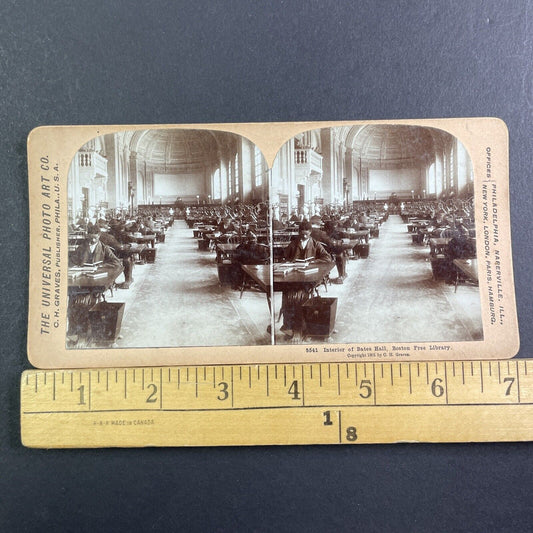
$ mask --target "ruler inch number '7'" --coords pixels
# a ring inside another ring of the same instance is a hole
[[[533,361],[525,359],[484,361],[268,364],[65,370],[30,370],[23,373],[21,380],[21,427],[23,444],[30,447],[51,448],[316,444],[337,444],[421,442],[519,441],[533,439]]]

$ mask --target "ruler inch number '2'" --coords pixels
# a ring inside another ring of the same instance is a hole
[[[518,359],[501,361],[468,361],[385,363],[342,363],[227,365],[139,368],[24,371],[21,380],[21,427],[23,444],[30,447],[49,448],[86,447],[181,446],[384,443],[413,441],[426,442],[517,441],[533,439],[533,360]]]

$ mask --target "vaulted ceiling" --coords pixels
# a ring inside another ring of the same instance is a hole
[[[370,161],[394,162],[399,164],[410,161],[431,161],[439,149],[453,138],[450,134],[442,130],[418,126],[381,124],[373,124],[364,126],[355,126],[344,133],[344,141],[346,146],[353,149],[363,159]]]
[[[175,129],[177,130],[146,130],[133,136],[129,144],[130,150],[138,153],[147,163],[157,165],[165,165],[172,167],[183,165],[203,165],[217,162],[220,153],[231,147],[235,147],[238,136],[229,133],[213,131],[199,130]]]

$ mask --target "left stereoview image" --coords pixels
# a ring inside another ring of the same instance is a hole
[[[268,169],[260,150],[250,141],[238,135],[219,131],[176,129],[115,132],[95,138],[79,148],[71,163],[68,175],[68,240],[69,246],[68,299],[66,348],[117,348],[263,345],[272,342],[267,327],[271,320],[266,295],[250,286],[242,265],[268,264],[270,255]]]

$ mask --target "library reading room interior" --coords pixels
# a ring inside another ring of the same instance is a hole
[[[302,132],[281,147],[270,169],[258,146],[238,135],[222,131],[191,129],[158,129],[117,132],[92,139],[76,152],[68,173],[68,236],[69,250],[67,328],[67,348],[124,348],[339,343],[463,342],[483,339],[476,253],[473,165],[465,148],[457,138],[442,130],[422,126],[370,124],[327,128]]]

